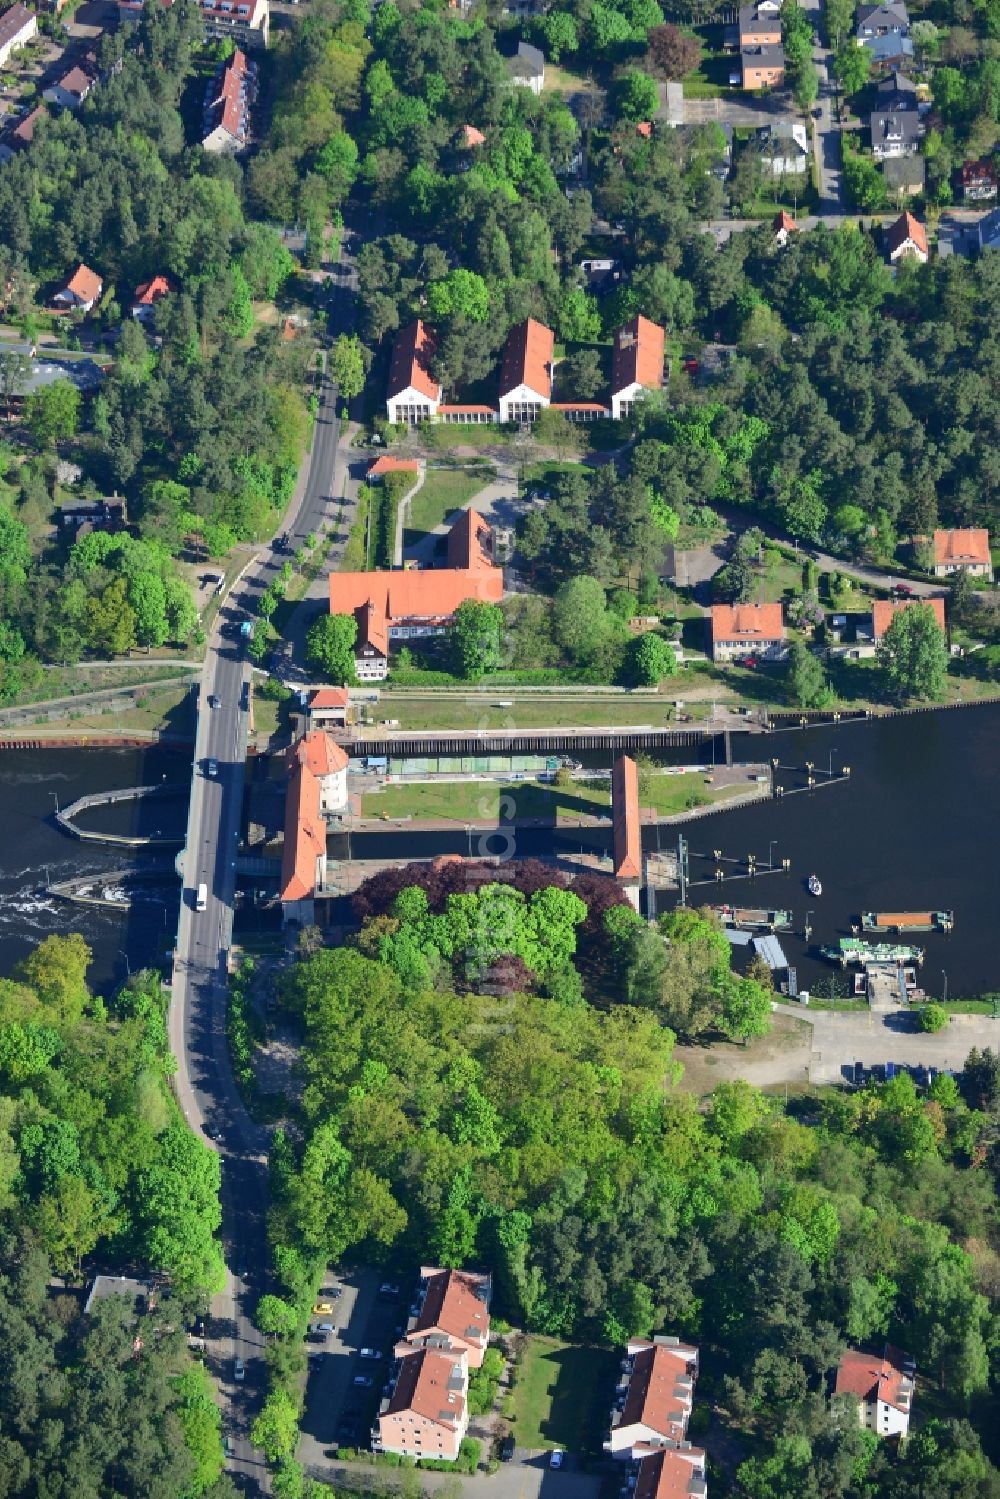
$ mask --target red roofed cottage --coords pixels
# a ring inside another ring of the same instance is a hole
[[[757,604],[716,605],[712,608],[709,622],[710,650],[713,661],[730,661],[753,657],[775,660],[783,659],[787,652],[781,603]]]
[[[936,530],[933,535],[934,561],[934,576],[942,577],[962,572],[970,576],[982,576],[992,580],[993,574],[988,531],[984,529],[951,529],[947,530]]]
[[[915,1366],[911,1356],[887,1343],[882,1358],[850,1349],[844,1353],[837,1371],[835,1389],[835,1395],[851,1394],[859,1400],[859,1423],[881,1436],[907,1435],[914,1388]]]
[[[386,402],[388,419],[392,422],[412,425],[434,417],[441,402],[441,386],[431,373],[430,364],[436,349],[436,337],[433,330],[418,320],[400,331],[393,346]]]

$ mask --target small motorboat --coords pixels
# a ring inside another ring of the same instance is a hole
[[[822,885],[817,875],[814,873],[808,877],[807,886],[810,895],[817,897],[822,894]]]

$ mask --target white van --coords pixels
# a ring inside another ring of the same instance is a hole
[[[197,888],[195,904],[196,911],[203,912],[207,909],[207,883],[200,883]]]

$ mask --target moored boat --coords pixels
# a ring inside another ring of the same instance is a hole
[[[736,907],[731,905],[713,905],[708,908],[718,915],[723,924],[746,930],[760,929],[777,930],[790,930],[792,925],[792,913],[782,909]]]
[[[855,937],[840,938],[836,947],[825,947],[821,949],[822,955],[844,967],[854,964],[862,966],[875,963],[922,964],[924,957],[924,949],[913,945],[868,943]]]
[[[907,911],[897,912],[863,912],[861,916],[862,930],[869,932],[934,931],[950,932],[954,926],[954,911],[942,911],[920,912]]]
[[[808,877],[807,886],[810,895],[817,897],[822,894],[822,885],[817,875],[814,873]]]

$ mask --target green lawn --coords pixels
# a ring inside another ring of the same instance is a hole
[[[485,466],[475,470],[456,470],[428,468],[423,485],[410,502],[407,512],[404,533],[404,550],[418,543],[425,534],[432,531],[444,521],[449,512],[466,506],[473,497],[490,482],[494,475],[492,467]]]
[[[601,1442],[616,1355],[605,1349],[574,1346],[553,1338],[533,1336],[528,1338],[516,1371],[516,1380],[512,1394],[513,1432],[518,1446],[534,1449],[558,1446],[572,1452],[595,1451]]]
[[[512,690],[501,685],[482,695],[460,690],[429,696],[383,690],[377,716],[397,718],[403,730],[448,729],[515,729],[545,727],[596,726],[665,728],[674,724],[673,697],[681,698],[694,683],[689,673],[681,673],[667,680],[663,694],[639,697],[586,695],[586,688],[577,696],[542,693],[528,697],[517,697]]]
[[[355,517],[341,560],[340,571],[365,571],[366,534],[368,517],[368,490],[364,489],[358,503]]]
[[[391,785],[362,797],[362,815],[369,817],[411,817],[418,819],[499,823],[502,803],[503,821],[518,819],[553,819],[558,823],[575,823],[582,817],[610,817],[610,782],[597,780],[592,784],[579,780],[564,788],[531,781],[506,783],[498,781],[429,782]],[[726,800],[751,789],[750,783],[716,786],[707,783],[703,774],[695,771],[676,775],[652,774],[642,777],[641,805],[654,808],[662,816],[674,815],[694,805]]]
[[[705,52],[699,67],[684,77],[682,81],[684,98],[700,99],[725,96],[734,91],[728,82],[731,70],[740,71],[738,54],[719,50]]]

